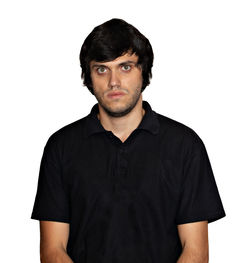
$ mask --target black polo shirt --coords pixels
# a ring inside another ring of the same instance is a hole
[[[51,135],[46,143],[41,161],[37,192],[32,215],[32,219],[64,222],[70,224],[70,233],[67,248],[67,252],[75,263],[176,263],[182,249],[176,225],[205,220],[211,222],[225,216],[225,214],[205,147],[199,136],[190,128],[176,121],[155,112],[147,101],[142,101],[145,114],[139,125],[130,135],[124,143],[110,131],[105,130],[97,117],[98,110],[98,104],[94,105],[89,115],[62,128]]]

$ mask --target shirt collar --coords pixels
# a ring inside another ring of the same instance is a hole
[[[147,101],[142,101],[142,105],[145,111],[145,113],[139,125],[136,129],[141,129],[146,130],[155,135],[159,132],[159,122],[157,117],[157,113],[153,111],[150,105]],[[105,130],[97,116],[97,113],[99,113],[99,109],[98,104],[97,102],[92,108],[88,116],[87,117],[87,129],[86,133],[87,137],[93,134],[103,132],[107,132],[107,130]]]

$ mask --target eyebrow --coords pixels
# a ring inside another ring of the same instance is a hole
[[[129,60],[122,62],[117,65],[120,66],[128,64],[132,64],[137,65],[137,62]],[[108,67],[104,64],[94,64],[93,63],[92,68],[99,67]]]

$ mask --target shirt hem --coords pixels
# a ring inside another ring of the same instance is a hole
[[[42,221],[50,221],[59,222],[66,223],[70,223],[69,219],[65,218],[52,217],[42,216],[33,215],[32,214],[31,219]]]
[[[179,219],[176,223],[177,225],[182,224],[197,222],[202,221],[208,221],[208,223],[211,223],[220,219],[226,216],[225,212],[219,212],[217,213],[205,216],[188,217],[184,219],[180,220]]]

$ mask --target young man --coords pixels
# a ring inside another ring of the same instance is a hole
[[[153,52],[149,41],[135,28],[121,19],[113,19],[95,28],[84,41],[80,55],[83,82],[99,102],[94,105],[88,115],[62,128],[51,135],[46,144],[41,162],[37,193],[31,218],[40,220],[41,240],[41,263],[47,263],[113,263],[201,263],[208,262],[208,224],[225,216],[224,211],[205,147],[199,136],[190,128],[174,120],[153,111],[149,103],[142,100],[142,92],[150,82],[153,59]]]

